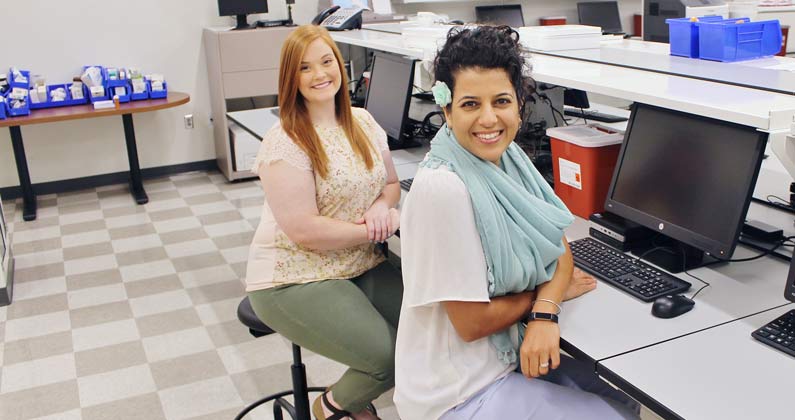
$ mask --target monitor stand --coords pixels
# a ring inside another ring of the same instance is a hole
[[[245,14],[239,14],[237,15],[236,16],[237,22],[237,26],[232,29],[233,30],[238,30],[255,29],[257,24],[253,25],[249,25],[247,21],[247,15]]]
[[[400,140],[397,140],[391,137],[388,137],[388,142],[389,150],[397,150],[418,147],[422,146],[422,144],[413,139],[404,137]]]
[[[691,246],[671,238],[660,235],[653,239],[651,244],[646,244],[632,249],[631,254],[638,256],[642,256],[642,260],[653,264],[671,273],[678,273],[688,270],[694,269],[719,260],[709,256],[702,251]],[[660,248],[653,251],[649,251],[654,248]]]

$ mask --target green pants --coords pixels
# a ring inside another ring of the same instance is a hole
[[[403,290],[401,273],[388,263],[384,262],[358,277],[348,280],[329,280],[278,287],[249,293],[251,304],[258,317],[267,325],[295,344],[350,367],[331,388],[333,397],[344,410],[358,412],[383,393],[394,387],[394,357],[396,334]]]

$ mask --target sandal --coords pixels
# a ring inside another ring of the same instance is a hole
[[[327,396],[328,390],[316,398],[313,404],[312,410],[313,414],[317,420],[340,420],[350,418],[351,413],[347,411],[338,409],[328,402]],[[333,413],[330,417],[325,417],[323,406]]]

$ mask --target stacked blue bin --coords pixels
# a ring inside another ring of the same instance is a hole
[[[30,71],[20,70],[20,73],[27,78],[27,82],[23,83],[17,82],[13,80],[13,75],[11,70],[9,70],[8,82],[9,84],[9,93],[6,99],[8,100],[7,107],[7,112],[8,116],[22,116],[30,114],[30,101],[29,96],[25,102],[25,106],[18,108],[12,108],[10,103],[11,99],[9,96],[13,88],[18,88],[25,89],[27,95],[29,95],[30,83]]]
[[[107,68],[103,69],[103,80],[108,96],[112,98],[118,95],[119,102],[124,103],[131,101],[131,87],[129,79],[125,78],[119,78],[111,80]]]
[[[72,84],[63,84],[47,85],[47,96],[46,101],[37,103],[31,103],[29,107],[33,110],[38,109],[86,104],[88,101],[88,91],[84,84],[82,87],[83,95],[83,99],[74,99],[72,95],[71,89]],[[65,89],[66,97],[64,101],[52,101],[52,91],[59,88]]]
[[[96,96],[91,95],[90,89],[88,89],[90,103],[94,103],[100,101],[109,100],[110,98],[108,94],[108,90],[104,84],[105,70],[102,66],[93,65],[91,66],[83,66],[83,72],[90,67],[94,67],[99,68],[103,77],[103,94]]]
[[[782,38],[779,20],[752,22],[747,18],[724,19],[719,16],[706,16],[692,22],[690,18],[670,19],[665,20],[669,24],[670,46],[671,55],[725,62],[741,61],[774,55],[780,50]]]

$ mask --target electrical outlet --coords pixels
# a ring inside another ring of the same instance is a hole
[[[188,114],[184,116],[184,123],[185,129],[193,129],[194,127],[194,119],[192,114]]]

